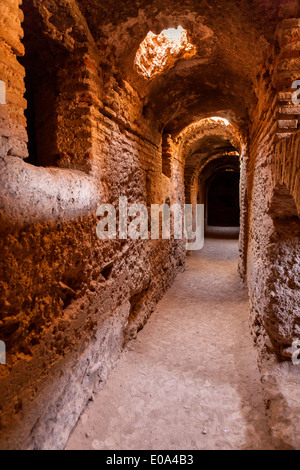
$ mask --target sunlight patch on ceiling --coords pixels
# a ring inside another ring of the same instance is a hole
[[[189,42],[187,31],[179,25],[178,28],[172,28],[163,30],[159,35],[149,32],[143,42],[141,43],[136,55],[135,62],[135,66],[139,74],[143,75],[146,79],[151,79],[174,66],[179,59],[188,59],[192,57],[196,54],[196,47]]]

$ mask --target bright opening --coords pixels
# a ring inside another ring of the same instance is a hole
[[[178,28],[172,28],[164,30],[158,35],[157,35],[150,31],[138,49],[135,60],[135,66],[140,74],[149,79],[150,79],[173,67],[177,60],[182,59],[188,59],[192,57],[196,54],[196,47],[189,42],[187,31],[179,25]]]
[[[208,118],[211,119],[213,121],[218,123],[219,122],[225,124],[227,126],[231,125],[230,124],[230,123],[227,119],[219,117],[210,117],[212,118]]]

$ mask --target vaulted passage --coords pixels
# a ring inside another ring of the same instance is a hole
[[[142,448],[247,448],[300,449],[300,440],[300,90],[300,5],[298,0],[125,0],[0,0],[0,449],[64,449],[72,432],[69,447]],[[120,402],[122,389],[126,405]],[[204,233],[208,238],[202,249]]]

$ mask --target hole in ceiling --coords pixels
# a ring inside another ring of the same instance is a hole
[[[196,54],[196,47],[189,42],[188,33],[182,26],[178,26],[178,28],[172,28],[164,30],[158,35],[157,35],[150,31],[138,49],[135,60],[135,66],[139,74],[144,76],[145,78],[150,79],[173,67],[177,60],[182,59],[188,59],[192,57]]]

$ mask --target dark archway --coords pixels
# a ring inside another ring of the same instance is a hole
[[[208,225],[213,226],[234,227],[238,227],[240,223],[239,189],[239,173],[231,169],[226,169],[214,175],[208,185],[207,198],[208,220]]]

